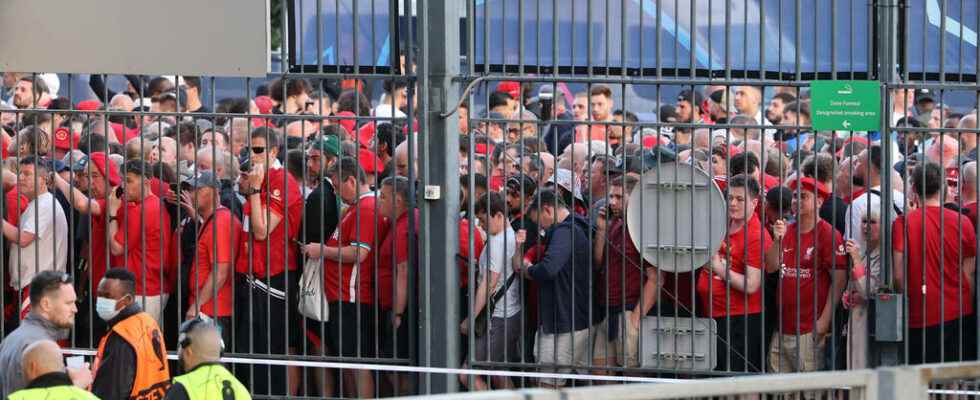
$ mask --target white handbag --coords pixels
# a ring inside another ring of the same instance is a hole
[[[311,319],[322,322],[329,322],[329,312],[326,295],[324,291],[323,266],[322,258],[307,258],[304,265],[303,272],[300,278],[299,287],[298,311],[304,316]]]

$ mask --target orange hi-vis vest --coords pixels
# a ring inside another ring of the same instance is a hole
[[[163,337],[155,320],[145,312],[140,312],[115,324],[110,331],[101,339],[93,370],[96,376],[101,362],[105,356],[104,352],[108,337],[114,332],[126,341],[133,349],[136,355],[135,375],[132,389],[129,399],[134,400],[163,399],[170,385],[169,369]]]

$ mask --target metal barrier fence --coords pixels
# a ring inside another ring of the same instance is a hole
[[[59,98],[45,75],[8,73],[11,105],[3,108],[4,212],[3,335],[15,329],[28,310],[27,285],[39,270],[66,270],[74,279],[79,304],[68,346],[96,351],[115,313],[98,314],[97,297],[137,303],[159,323],[167,351],[175,352],[181,322],[202,314],[218,319],[235,372],[258,397],[365,397],[535,386],[587,386],[606,379],[681,379],[975,360],[980,342],[976,309],[976,101],[975,2],[879,1],[858,5],[849,2],[753,1],[715,5],[710,2],[544,1],[296,1],[280,1],[281,72],[262,79],[128,77],[119,88],[112,77],[90,76],[93,100],[72,90],[83,77],[64,75]],[[813,98],[812,81],[871,79],[877,125],[864,131],[815,129],[813,122],[824,109]],[[789,385],[812,377],[840,378],[862,388],[877,371],[772,378]],[[135,274],[134,294],[99,285],[116,266]],[[810,380],[801,390],[839,390]]]
[[[675,399],[748,398],[842,398],[868,400],[883,399],[972,398],[978,394],[974,389],[980,366],[976,363],[951,363],[840,372],[823,372],[736,377],[656,384],[632,384],[551,390],[539,389],[507,390],[464,394],[402,397],[406,399],[434,399],[449,398],[469,400],[486,400],[579,399],[670,400]]]

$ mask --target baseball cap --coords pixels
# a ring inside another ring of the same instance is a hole
[[[820,196],[824,201],[831,195],[830,191],[821,183],[810,177],[803,177],[798,179],[791,181],[788,186],[790,190],[796,190],[800,189],[813,192]]]
[[[78,103],[77,102],[76,109],[82,111],[95,111],[102,107],[102,103],[98,100],[85,100]]]
[[[205,187],[220,188],[220,181],[212,171],[202,171],[192,178],[183,182],[192,188],[196,189]]]
[[[93,152],[88,157],[88,162],[94,163],[99,172],[108,179],[111,186],[118,186],[121,182],[121,180],[116,163],[110,159],[104,152]]]
[[[55,131],[54,140],[54,145],[56,149],[68,151],[77,148],[80,140],[80,134],[73,132],[69,129],[64,127],[60,127]]]
[[[195,123],[199,133],[204,133],[215,129],[214,124],[210,121],[206,119],[195,119]]]
[[[348,111],[344,111],[336,114],[337,117],[345,117],[342,119],[338,119],[337,122],[340,125],[345,129],[348,134],[353,134],[355,130],[356,124],[356,120],[350,117],[357,117],[353,112]]]
[[[677,100],[678,102],[685,101],[691,103],[693,107],[698,107],[700,110],[700,106],[705,98],[700,91],[693,90],[689,89],[685,89],[679,93]],[[660,121],[665,121],[662,117]]]
[[[383,172],[384,168],[384,164],[372,151],[362,148],[358,152],[358,160],[359,164],[364,171],[366,173],[370,174]]]
[[[555,174],[549,177],[548,182],[550,183],[554,183],[558,186],[572,193],[575,198],[579,200],[584,200],[578,184],[574,178],[573,180],[573,174],[571,170],[559,168],[555,170]]]
[[[923,88],[924,89],[919,89],[915,91],[914,98],[914,102],[917,104],[924,101],[928,101],[935,102],[935,97],[933,91],[929,89]]]
[[[311,141],[308,150],[314,149],[331,155],[335,157],[339,157],[342,151],[339,137],[331,135],[326,135],[318,139]]]
[[[520,99],[521,86],[519,82],[513,81],[501,81],[497,87],[497,91],[508,93],[512,98],[516,99]]]
[[[258,109],[260,114],[271,114],[271,112],[274,107],[274,102],[271,97],[267,96],[257,96],[254,100],[255,104]]]
[[[358,145],[366,148],[370,146],[370,141],[374,138],[376,131],[376,123],[372,121],[369,123],[362,126],[358,131],[357,135]]]
[[[523,173],[519,173],[508,178],[505,184],[508,190],[513,190],[517,191],[525,196],[529,196],[535,192],[537,184],[531,177]]]

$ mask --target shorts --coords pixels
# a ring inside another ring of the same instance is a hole
[[[734,316],[713,318],[717,326],[716,347],[716,364],[715,371],[748,372],[761,373],[765,369],[763,352],[764,348],[763,318],[761,313]]]
[[[522,359],[520,342],[522,331],[521,320],[523,315],[519,312],[508,318],[491,317],[489,331],[479,337],[474,338],[475,344],[474,358],[469,361],[480,362],[514,362]]]
[[[611,310],[605,319],[595,327],[593,360],[595,365],[608,366],[617,365],[627,367],[638,367],[639,327],[630,322],[631,311]],[[621,329],[624,325],[626,329]]]
[[[332,356],[351,357],[374,357],[376,352],[376,325],[374,307],[370,304],[343,302],[328,302],[330,321],[327,325],[329,350],[328,354]]]
[[[578,331],[562,333],[544,333],[539,328],[535,339],[534,354],[538,364],[542,365],[541,372],[567,374],[574,370],[570,367],[545,368],[549,366],[559,365],[581,367],[587,366],[590,349],[590,329],[583,329]],[[540,378],[539,382],[552,386],[564,386],[565,378]],[[576,368],[581,374],[585,372],[584,368],[580,369]]]
[[[908,338],[908,351],[907,358],[908,364],[918,364],[962,361],[961,347],[963,347],[961,340],[962,317],[945,323],[923,328],[910,328]],[[967,340],[972,341],[976,339],[972,335]]]
[[[817,341],[815,332],[797,335],[787,335],[777,332],[773,334],[769,350],[768,372],[775,373],[814,372],[822,369],[826,340]]]
[[[393,323],[395,314],[393,310],[384,310],[382,319],[379,321],[381,334],[379,338],[381,342],[381,358],[388,358],[407,359],[410,357],[409,322],[406,314],[402,316],[399,327],[395,330]]]

